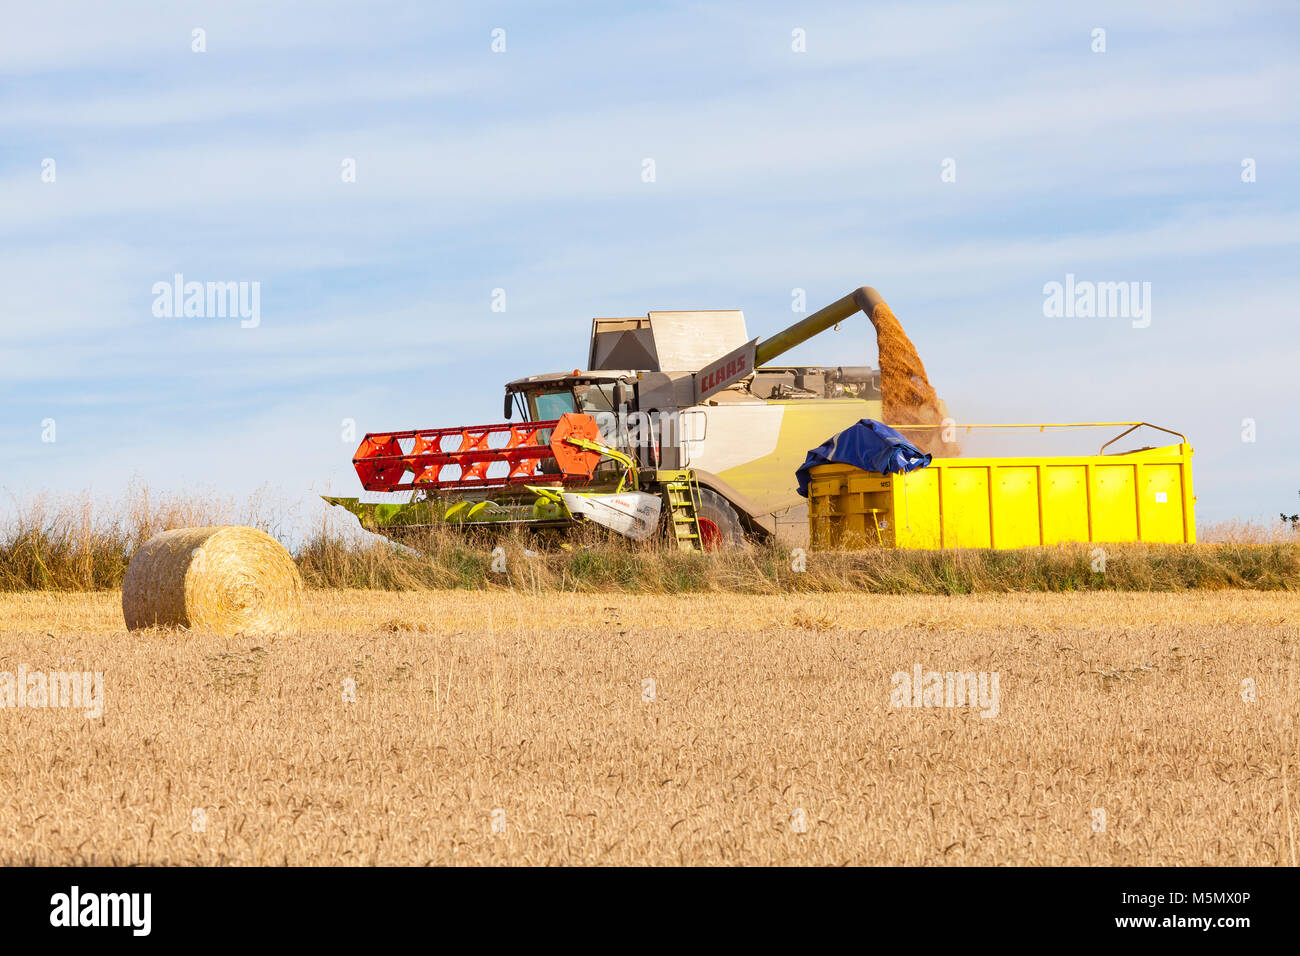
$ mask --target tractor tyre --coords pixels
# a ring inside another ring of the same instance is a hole
[[[709,488],[701,487],[698,516],[703,548],[707,551],[738,547],[744,543],[744,529],[737,511],[725,497]]]

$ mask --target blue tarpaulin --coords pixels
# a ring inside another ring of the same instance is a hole
[[[927,466],[931,461],[932,455],[921,452],[896,430],[876,420],[863,419],[809,452],[804,463],[797,471],[798,493],[806,498],[810,469],[817,465],[832,463],[847,464],[867,471],[892,474],[909,472]]]

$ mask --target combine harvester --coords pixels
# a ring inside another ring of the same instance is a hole
[[[646,317],[593,319],[586,371],[530,376],[506,384],[504,414],[508,420],[517,412],[524,422],[367,434],[352,460],[362,484],[368,492],[413,492],[409,503],[366,503],[354,498],[324,498],[357,514],[365,528],[391,537],[446,522],[462,527],[511,524],[558,530],[591,520],[634,538],[647,537],[661,523],[683,549],[711,548],[750,536],[807,544],[808,504],[797,492],[795,474],[810,448],[861,419],[883,417],[881,371],[867,366],[778,366],[769,364],[784,353],[862,310],[893,339],[907,340],[877,291],[864,286],[766,340],[750,339],[739,310],[650,312]],[[943,420],[940,402],[921,414],[928,424]]]
[[[643,317],[593,319],[586,371],[529,376],[506,384],[503,416],[522,422],[366,434],[352,461],[367,492],[412,493],[408,501],[392,505],[326,496],[325,500],[357,514],[364,528],[394,539],[444,524],[460,528],[519,527],[557,533],[589,520],[638,541],[663,532],[683,550],[711,549],[750,537],[803,546],[821,547],[1005,547],[1065,540],[1148,540],[1142,526],[1162,528],[1161,539],[1194,540],[1189,446],[1147,451],[1142,463],[1163,464],[1175,455],[1179,480],[1170,485],[1167,470],[1146,469],[1147,476],[1160,475],[1159,502],[1178,501],[1178,521],[1150,518],[1140,467],[1118,498],[1093,479],[1118,473],[1102,460],[1064,459],[959,459],[950,421],[901,325],[876,290],[864,286],[766,340],[750,339],[740,310],[653,312]],[[796,474],[810,451],[865,418],[888,422],[919,449],[936,457],[929,477],[876,475],[833,464],[814,469],[811,501],[800,496]],[[860,311],[869,316],[877,334],[881,366],[775,366],[772,360]],[[1129,507],[1136,524],[1109,520],[1097,508]],[[982,533],[958,514],[967,508],[980,508],[988,527]],[[1065,524],[1054,520],[1057,499],[1073,510]],[[1083,493],[1084,525],[1077,519],[1078,493]],[[1096,537],[1101,529],[1123,531],[1123,537]],[[1026,494],[1034,499],[1033,522],[1027,516]],[[1015,505],[1002,488],[1015,484]],[[1017,532],[998,532],[1011,519]],[[1069,492],[1052,491],[1064,481]]]

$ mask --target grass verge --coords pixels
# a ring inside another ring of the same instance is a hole
[[[1091,544],[1013,550],[807,552],[802,557],[777,544],[758,544],[707,555],[681,553],[665,542],[637,544],[594,528],[565,539],[546,539],[519,533],[466,535],[446,527],[396,545],[380,538],[321,524],[292,549],[308,587],[389,590],[463,589],[674,594],[708,592],[754,594],[833,592],[952,595],[987,592],[1172,591],[1195,589],[1300,590],[1300,536],[1238,524],[1209,530],[1210,542],[1195,545]],[[17,509],[0,527],[0,591],[89,591],[119,588],[134,549],[163,529],[218,524],[247,524],[284,538],[285,515],[266,506],[266,495],[243,503],[212,496],[158,496],[136,485],[118,502],[105,504],[84,496],[53,503],[42,498]]]

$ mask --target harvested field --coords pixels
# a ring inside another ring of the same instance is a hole
[[[0,859],[1,863],[576,864],[1295,864],[1297,798],[1297,609],[1295,593],[1221,592],[867,596],[858,594],[708,596],[436,591],[405,593],[315,590],[305,595],[303,632],[293,637],[235,638],[171,631],[125,631],[117,593],[0,595],[0,671],[102,671],[104,711],[99,720],[70,709],[1,708]],[[976,707],[892,707],[893,673],[923,670],[998,673],[997,715],[985,718]]]

